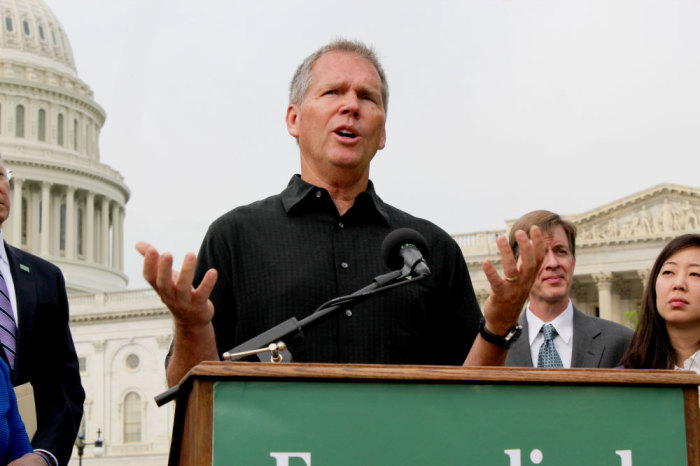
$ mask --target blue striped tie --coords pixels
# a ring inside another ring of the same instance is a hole
[[[550,368],[557,367],[562,368],[563,364],[559,355],[555,347],[553,339],[558,335],[558,333],[552,324],[545,324],[540,330],[544,335],[544,341],[540,348],[538,356],[538,367]]]
[[[16,350],[16,337],[17,329],[6,283],[4,276],[0,272],[0,342],[6,355],[10,368],[14,369]]]

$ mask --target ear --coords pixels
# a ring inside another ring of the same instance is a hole
[[[382,150],[385,146],[386,142],[386,129],[384,126],[382,129],[382,132],[379,143],[378,150]]]
[[[286,123],[289,134],[298,139],[299,135],[299,107],[295,104],[290,104],[287,109],[286,118]]]

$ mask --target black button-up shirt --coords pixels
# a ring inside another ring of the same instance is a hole
[[[210,298],[216,308],[213,322],[220,354],[293,316],[300,320],[309,315],[322,303],[335,297],[349,294],[371,283],[372,278],[389,271],[382,258],[381,245],[386,235],[396,228],[407,227],[419,231],[426,239],[430,249],[427,259],[432,272],[429,278],[373,297],[304,332],[304,340],[292,349],[295,362],[320,362],[400,364],[462,364],[476,335],[481,314],[460,248],[448,234],[430,222],[414,217],[383,202],[376,194],[371,183],[344,215],[340,216],[328,192],[305,182],[296,174],[282,193],[226,213],[210,226],[199,253],[195,283],[199,283],[208,268],[216,268],[220,276]]]

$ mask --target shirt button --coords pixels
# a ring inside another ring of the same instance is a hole
[[[344,228],[344,223],[342,222],[338,222],[339,229],[340,227],[341,229]]]
[[[345,311],[345,313],[347,317],[351,317],[352,315],[352,311],[348,309],[348,310]]]
[[[321,198],[322,194],[320,190],[316,192],[316,196],[317,198]]]
[[[350,266],[349,265],[347,262],[341,262],[341,268],[346,269]]]

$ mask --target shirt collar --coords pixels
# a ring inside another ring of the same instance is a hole
[[[531,311],[528,304],[526,315],[528,326],[528,337],[530,345],[531,345],[540,332],[543,325],[547,323],[551,323],[555,328],[558,334],[566,344],[569,344],[573,335],[573,306],[570,299],[567,306],[563,312],[550,322],[544,322]]]
[[[0,260],[2,260],[5,264],[9,266],[9,259],[7,255],[7,252],[4,246],[4,238],[3,233],[1,228],[0,230]]]
[[[685,360],[682,368],[675,365],[675,369],[686,370],[693,371],[700,374],[700,361],[698,361],[700,352],[698,349],[692,356]]]
[[[317,201],[318,198],[324,198],[331,202],[330,195],[326,189],[317,187],[302,180],[300,174],[294,174],[287,187],[281,194],[282,201],[284,208],[288,215],[293,215],[306,206]],[[386,207],[384,203],[375,192],[372,181],[370,179],[366,190],[358,195],[355,199],[355,203],[349,212],[356,208],[366,211],[376,213],[388,227],[390,224],[389,217]]]

